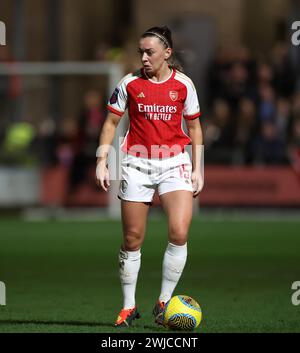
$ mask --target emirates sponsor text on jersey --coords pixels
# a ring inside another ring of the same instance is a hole
[[[163,120],[167,121],[172,119],[172,113],[176,113],[177,111],[177,106],[167,105],[156,105],[158,104],[149,105],[138,103],[138,111],[142,113],[145,113],[145,118],[148,120]]]

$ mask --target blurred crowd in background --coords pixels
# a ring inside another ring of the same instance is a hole
[[[293,65],[289,52],[289,47],[286,43],[278,42],[268,56],[255,56],[248,48],[218,49],[211,59],[207,72],[205,92],[198,92],[202,113],[201,121],[204,133],[205,153],[205,161],[209,164],[242,165],[263,165],[288,164],[300,147],[300,83],[297,66]],[[37,122],[27,117],[10,118],[15,115],[17,100],[22,94],[21,84],[22,78],[13,74],[6,76],[0,75],[0,111],[1,117],[0,142],[1,146],[0,161],[1,165],[26,164],[38,164],[42,166],[62,165],[70,168],[70,186],[75,188],[86,177],[87,169],[95,164],[95,153],[98,143],[98,137],[105,118],[107,93],[92,88],[83,94],[81,107],[76,116],[67,119],[61,118],[59,124],[50,117],[41,117]],[[138,55],[132,56],[126,55],[126,48],[113,48],[103,43],[95,49],[95,59],[99,61],[116,61],[124,64],[124,72],[126,72],[129,59],[131,66],[138,65]],[[0,63],[3,67],[14,60],[10,55],[7,47],[1,47],[0,52]]]
[[[297,76],[298,67],[293,65],[289,52],[289,46],[284,43],[277,43],[267,57],[261,57],[255,58],[247,48],[242,48],[234,50],[220,50],[212,61],[207,81],[208,99],[208,109],[204,114],[206,161],[227,164],[259,164],[263,165],[288,163],[292,157],[295,149],[300,148],[300,80]]]

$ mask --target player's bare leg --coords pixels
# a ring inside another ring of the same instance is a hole
[[[149,204],[141,202],[123,201],[122,199],[121,206],[122,221],[123,233],[123,242],[122,249],[128,251],[136,251],[140,249],[142,245],[144,238],[147,220],[149,209]]]
[[[168,236],[169,242],[175,245],[180,246],[185,245],[187,241],[189,228],[192,219],[193,207],[193,199],[192,192],[182,190],[171,191],[160,196],[161,203],[164,210],[167,216],[168,220]]]
[[[155,306],[153,312],[154,315],[158,324],[162,324],[162,313],[166,302],[170,299],[175,288],[180,278],[186,262],[187,254],[187,242],[189,226],[192,218],[193,198],[191,192],[181,190],[163,194],[160,198],[162,203],[163,208],[168,218],[168,238],[169,242],[164,255],[163,263],[161,292],[158,301]]]
[[[123,232],[123,243],[119,255],[119,271],[123,295],[123,307],[114,326],[130,326],[133,320],[140,317],[135,304],[135,293],[139,269],[140,269],[141,259],[141,254],[140,250],[144,239],[146,223],[149,209],[149,205],[141,202],[136,202],[122,201],[121,205]]]

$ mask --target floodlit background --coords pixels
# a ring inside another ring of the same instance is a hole
[[[0,278],[7,286],[7,305],[1,307],[0,331],[109,331],[121,304],[121,293],[118,282],[116,257],[121,237],[119,201],[116,197],[119,182],[114,182],[108,194],[98,189],[95,184],[95,155],[100,130],[106,115],[106,103],[121,77],[140,66],[137,50],[139,36],[149,27],[167,24],[172,31],[176,54],[186,73],[195,82],[202,111],[201,122],[204,133],[205,155],[205,186],[195,204],[195,215],[190,233],[191,252],[185,275],[177,290],[194,296],[203,307],[204,317],[202,328],[204,332],[229,331],[299,331],[299,308],[291,303],[292,283],[300,279],[299,231],[300,183],[300,46],[292,46],[292,22],[300,19],[300,2],[295,0],[151,0],[0,0],[0,20],[6,24],[6,46],[0,46]],[[161,260],[166,240],[167,226],[156,197],[152,209],[145,249],[145,262],[137,295],[145,313],[135,331],[155,331],[150,314],[159,289]],[[125,116],[118,128],[118,137],[124,136],[128,122]]]

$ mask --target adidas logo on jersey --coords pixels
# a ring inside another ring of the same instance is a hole
[[[145,98],[145,94],[142,92],[138,94],[137,97],[140,98]]]

